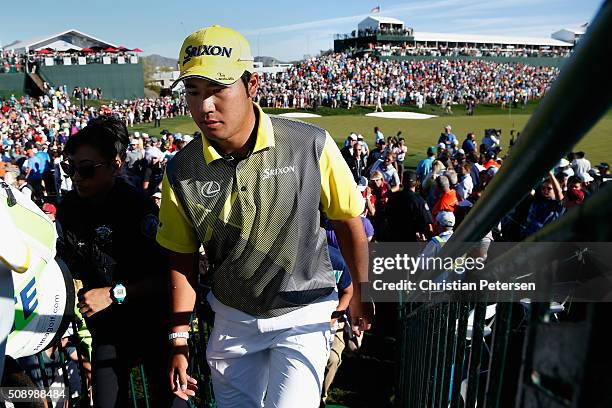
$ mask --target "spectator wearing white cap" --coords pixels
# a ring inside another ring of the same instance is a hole
[[[161,206],[162,194],[160,190],[157,190],[152,196],[153,199],[158,208],[162,207]]]
[[[125,165],[127,178],[130,183],[138,188],[142,187],[142,182],[146,166],[145,153],[142,139],[138,138],[133,138],[130,143],[130,146],[126,155]]]
[[[587,197],[593,194],[597,191],[596,186],[592,185],[595,180],[591,175],[591,174],[587,172],[588,173],[580,173],[576,176],[579,178],[582,183],[582,188],[585,193]]]
[[[164,169],[163,168],[163,161],[164,155],[157,147],[150,147],[145,154],[146,163],[146,168],[144,174],[142,187],[145,192],[152,195],[154,193],[158,190],[162,182]]]
[[[571,168],[570,163],[566,158],[561,158],[555,170],[555,174],[559,172],[563,172],[567,177],[570,177],[574,175],[574,170]]]
[[[347,138],[344,146],[341,150],[341,153],[346,162],[348,163],[350,159],[353,155],[354,147],[357,143],[357,134],[351,132]]]
[[[441,158],[442,156],[446,156],[446,144],[442,142],[441,142],[437,144],[437,158]]]
[[[430,239],[423,251],[422,256],[427,257],[434,257],[438,255],[444,245],[452,235],[455,222],[455,217],[453,213],[448,211],[441,211],[436,216],[434,222],[434,234],[437,234]]]
[[[363,135],[362,134],[358,134],[357,136],[358,142],[359,143],[362,145],[364,154],[364,159],[365,157],[366,159],[370,152],[369,146],[368,145],[364,139]]]

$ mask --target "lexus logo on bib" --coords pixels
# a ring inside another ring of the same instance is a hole
[[[210,198],[215,196],[219,193],[220,189],[220,184],[214,181],[209,181],[205,183],[204,183],[201,190],[201,194],[205,197]]]

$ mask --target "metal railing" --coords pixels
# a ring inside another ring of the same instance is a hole
[[[598,329],[594,320],[600,305],[584,304],[585,313],[577,326],[560,322],[551,323],[551,304],[498,303],[494,304],[445,301],[423,303],[406,303],[400,306],[399,359],[396,394],[396,407],[497,407],[502,406],[533,407],[548,403],[558,406],[579,407],[593,395],[593,389],[586,393],[588,380],[595,375],[585,369],[571,379],[558,365],[586,366],[589,355],[585,350],[581,357],[557,355],[556,361],[543,364],[537,353],[543,353],[542,344],[548,330],[564,334],[565,347],[583,350]],[[440,257],[457,257],[467,252],[471,244],[478,241],[532,189],[534,183],[549,171],[610,108],[612,100],[612,78],[602,61],[611,53],[612,2],[606,1],[549,92],[530,119],[504,165],[464,221],[443,248]],[[493,262],[506,267],[501,269],[507,277],[517,276],[529,262],[528,256],[518,257],[530,242],[596,241],[603,242],[612,241],[612,229],[609,220],[609,204],[612,199],[612,185],[608,185],[581,205],[570,210],[557,221],[550,224]],[[485,279],[493,274],[493,265],[478,273],[478,277]],[[555,264],[543,272],[554,283]],[[419,301],[419,296],[408,295],[408,302]],[[511,349],[513,358],[508,358]]]

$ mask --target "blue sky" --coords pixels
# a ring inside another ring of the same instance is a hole
[[[380,15],[399,18],[417,31],[544,37],[561,28],[578,26],[593,19],[603,0],[427,0],[367,2],[359,0],[351,1],[316,0],[260,2],[226,0],[213,2],[202,0],[165,1],[157,0],[107,0],[102,2],[77,0],[25,0],[5,2],[1,5],[0,44],[7,44],[15,40],[25,40],[53,34],[73,28],[113,43],[122,44],[130,48],[139,47],[144,50],[144,55],[155,54],[176,58],[182,41],[186,35],[202,27],[213,24],[225,25],[241,31],[251,43],[253,54],[273,56],[281,60],[294,60],[333,46],[333,34],[351,32],[374,6],[382,6]]]

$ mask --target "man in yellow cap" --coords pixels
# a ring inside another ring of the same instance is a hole
[[[203,244],[210,266],[211,292],[207,298],[215,313],[215,323],[207,349],[207,360],[211,368],[215,397],[220,407],[318,407],[324,370],[329,351],[331,314],[337,305],[337,294],[324,231],[320,226],[320,210],[333,221],[339,243],[357,289],[350,305],[354,325],[364,330],[369,328],[373,313],[370,303],[362,303],[359,285],[367,280],[368,247],[359,216],[365,204],[335,143],[327,132],[309,124],[268,116],[253,102],[259,79],[254,70],[249,44],[243,36],[228,27],[212,26],[197,31],[185,39],[179,57],[181,74],[177,81],[184,81],[189,111],[203,133],[184,147],[168,164],[162,184],[162,201],[157,241],[169,250],[173,322],[169,338],[175,349],[170,365],[169,381],[177,395],[187,398],[192,392],[193,381],[187,374],[188,317],[194,308],[198,248]]]

